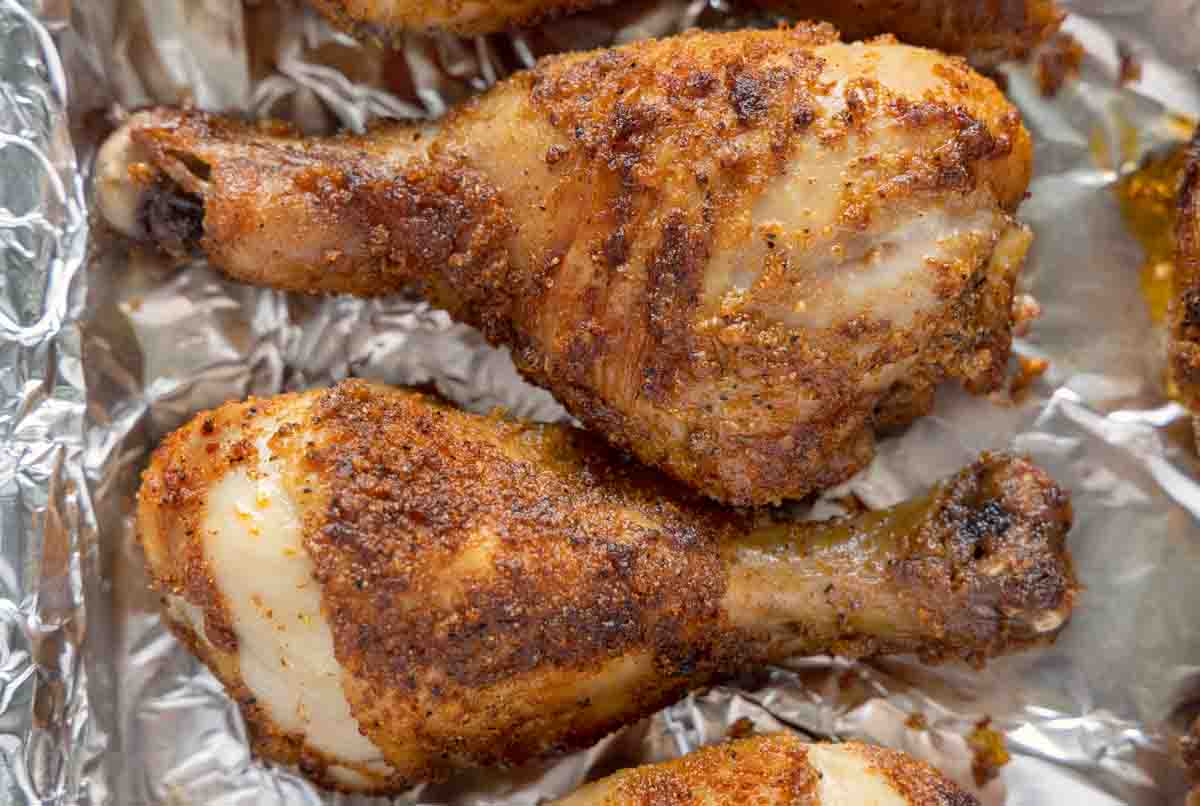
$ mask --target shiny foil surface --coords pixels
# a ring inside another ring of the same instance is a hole
[[[289,118],[311,132],[362,126],[374,117],[432,117],[546,52],[608,44],[685,29],[771,23],[705,0],[635,0],[523,33],[473,40],[411,36],[393,51],[341,37],[299,6],[239,0],[0,0],[0,590],[0,803],[117,805],[370,803],[321,793],[297,775],[253,760],[238,712],[214,678],[173,639],[159,621],[130,525],[138,475],[157,440],[201,409],[234,398],[323,385],[353,375],[400,384],[429,384],[476,412],[503,405],[521,416],[554,420],[565,414],[549,395],[521,383],[505,352],[488,347],[477,333],[414,300],[310,299],[228,283],[201,262],[181,268],[113,236],[88,209],[96,148],[127,111],[153,102]],[[1067,28],[1086,50],[1082,73],[1049,99],[1039,93],[1035,65],[1005,66],[1007,85],[1036,139],[1037,176],[1021,214],[1038,236],[1023,282],[1044,313],[1019,343],[1020,354],[1049,364],[1028,389],[977,400],[947,388],[934,414],[882,446],[876,464],[849,485],[871,507],[895,503],[970,462],[981,449],[1012,449],[1032,457],[1073,493],[1078,521],[1070,542],[1084,590],[1073,621],[1053,647],[995,662],[982,671],[895,658],[867,664],[808,658],[700,693],[582,753],[528,770],[483,773],[415,792],[399,802],[520,805],[558,796],[620,766],[669,758],[736,730],[786,727],[820,739],[860,739],[894,746],[931,761],[991,805],[1182,804],[1186,781],[1175,763],[1174,739],[1200,704],[1200,479],[1189,417],[1164,394],[1162,328],[1151,320],[1140,286],[1141,246],[1126,225],[1113,187],[1145,158],[1185,137],[1200,108],[1200,4],[1191,0],[1073,0]],[[974,784],[972,736],[986,718],[1013,757],[982,789]],[[1142,67],[1120,82],[1122,52]]]

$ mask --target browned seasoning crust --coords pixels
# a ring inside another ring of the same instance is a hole
[[[674,761],[621,771],[595,785],[599,795],[593,798],[586,789],[562,802],[562,806],[597,803],[607,806],[700,806],[704,804],[745,802],[789,804],[793,806],[820,806],[820,772],[810,763],[806,745],[794,736],[778,734],[771,736],[747,739],[699,749]]]
[[[464,36],[471,36],[536,24],[560,15],[609,4],[616,0],[487,0],[481,3],[476,0],[309,0],[310,4],[337,26],[361,38],[389,40],[407,31],[428,32],[448,32]]]
[[[788,14],[798,19],[831,22],[851,40],[891,33],[906,42],[971,56],[977,63],[989,64],[1006,58],[1023,57],[1058,28],[1064,15],[1053,0],[753,0],[767,10]],[[311,4],[335,24],[359,37],[391,39],[406,31],[446,31],[462,35],[474,35],[537,23],[552,17],[609,4],[615,0],[488,0],[482,3],[459,0],[310,0]],[[618,0],[618,4],[629,4],[629,0]]]
[[[798,18],[828,21],[834,25],[849,39],[858,39],[882,34],[892,34],[901,40],[952,53],[967,54],[976,64],[990,64],[1009,58],[1022,58],[1059,29],[1065,14],[1053,0],[752,0],[759,5],[774,10],[787,12]]]
[[[168,245],[197,230],[195,215],[203,215],[203,248],[215,264],[241,280],[293,290],[381,295],[412,287],[512,351],[525,376],[550,390],[593,431],[718,500],[742,505],[775,502],[839,483],[870,461],[875,431],[902,427],[930,409],[936,384],[952,377],[978,393],[1000,385],[1011,345],[1013,287],[1024,251],[1007,246],[1022,233],[1011,217],[1028,187],[1032,144],[1017,112],[991,83],[958,60],[886,41],[842,47],[828,26],[802,26],[793,30],[693,34],[600,52],[547,59],[455,113],[435,131],[386,125],[365,136],[304,140],[277,126],[252,127],[194,112],[155,110],[134,118],[131,131],[151,176],[142,229]],[[927,238],[901,287],[856,298],[851,277],[872,271],[916,237]],[[917,233],[944,220],[944,240]],[[191,203],[155,203],[164,193]]]
[[[704,747],[674,761],[625,770],[592,784],[560,802],[556,806],[703,806],[707,804],[777,804],[781,806],[829,806],[859,802],[876,802],[878,792],[873,782],[854,778],[854,767],[823,770],[818,758],[825,753],[845,757],[857,756],[865,765],[863,776],[876,776],[909,806],[978,806],[978,801],[930,766],[898,751],[856,743],[812,747],[791,734],[776,734]],[[822,790],[824,776],[831,776],[832,801],[824,799]]]
[[[852,743],[844,746],[852,748],[869,761],[872,767],[885,775],[895,789],[905,797],[911,806],[979,806],[979,801],[971,794],[963,790],[931,766],[904,753],[873,745]]]
[[[354,678],[354,713],[368,735],[386,750],[402,755],[416,742],[438,770],[511,764],[590,744],[610,732],[679,698],[695,683],[742,664],[751,651],[729,628],[720,607],[726,578],[718,547],[737,525],[635,463],[619,460],[584,432],[466,416],[414,394],[383,394],[364,384],[344,384],[317,400],[309,423],[323,438],[304,453],[304,485],[308,485],[306,541],[322,585],[338,656]],[[655,668],[621,701],[572,702],[575,679],[604,675],[614,662],[638,655]],[[466,545],[479,540],[496,543],[478,571],[454,568]]]
[[[1180,188],[1176,223],[1177,259],[1174,274],[1174,292],[1169,314],[1168,372],[1177,392],[1179,400],[1195,413],[1200,413],[1200,130],[1188,147],[1187,160]]]
[[[184,628],[184,639],[218,674],[242,706],[263,756],[299,765],[326,785],[341,785],[327,771],[333,762],[276,726],[254,701],[238,674],[236,628],[204,558],[206,490],[232,467],[261,473],[256,445],[266,418],[283,423],[269,442],[277,471],[303,516],[305,549],[313,561],[350,709],[363,732],[383,751],[395,774],[373,778],[377,791],[396,791],[467,768],[516,764],[585,746],[704,685],[758,663],[831,651],[851,656],[898,652],[975,661],[1051,639],[1071,609],[1075,585],[1064,543],[1071,510],[1064,494],[1035,467],[1010,457],[987,457],[922,499],[888,512],[823,524],[771,525],[760,514],[722,509],[616,453],[585,431],[468,415],[415,393],[348,381],[332,390],[231,404],[199,416],[156,451],[139,495],[138,530],[156,586],[202,610],[206,640]],[[772,578],[741,572],[746,550],[770,553]],[[779,591],[816,591],[779,610]]]

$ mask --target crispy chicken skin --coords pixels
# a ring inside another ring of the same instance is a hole
[[[256,127],[196,112],[160,108],[135,115],[104,149],[100,201],[111,223],[179,251],[202,247],[212,263],[241,280],[292,290],[373,295],[414,288],[511,351],[528,379],[551,390],[588,428],[718,500],[738,504],[774,503],[842,482],[871,460],[876,429],[902,426],[931,408],[935,384],[949,376],[980,392],[998,387],[1010,352],[1013,290],[1031,235],[1011,217],[1030,181],[1031,145],[1018,113],[991,82],[954,58],[884,40],[845,46],[825,27],[765,32],[698,33],[601,52],[549,58],[432,127],[384,126],[363,137],[304,140],[278,124]]]
[[[390,38],[407,31],[428,32],[445,31],[467,36],[490,33],[523,25],[529,25],[554,16],[612,3],[615,0],[310,0],[310,4],[336,25],[359,36]]]
[[[851,519],[815,523],[777,523],[761,512],[724,509],[617,453],[585,431],[469,415],[416,393],[351,381],[329,390],[230,404],[200,415],[163,442],[143,478],[137,514],[138,534],[169,623],[239,701],[262,756],[299,767],[324,785],[388,793],[469,768],[515,764],[580,748],[675,701],[689,690],[753,666],[797,655],[917,653],[929,660],[959,658],[974,662],[1051,640],[1070,615],[1076,587],[1064,540],[1072,517],[1067,496],[1031,463],[1003,456],[988,456],[918,500]]]
[[[1168,373],[1180,400],[1193,412],[1200,413],[1200,130],[1188,148],[1187,161],[1180,190],[1176,223],[1177,231],[1177,256],[1174,277],[1174,295],[1169,311]]]
[[[861,38],[890,33],[904,41],[949,52],[969,55],[978,63],[993,63],[1004,58],[1023,56],[1057,29],[1063,16],[1052,0],[753,0],[762,7],[798,18],[831,22],[850,38]],[[447,31],[468,35],[487,33],[539,21],[548,17],[611,3],[615,0],[409,0],[312,0],[312,4],[335,24],[361,36],[389,38],[405,31]]]
[[[929,766],[902,753],[864,744],[808,744],[789,734],[775,734],[703,748],[675,761],[626,770],[588,785],[568,797],[556,802],[556,806],[704,806],[712,804],[753,804],[765,806],[978,806],[978,800]]]
[[[1058,30],[1065,15],[1052,0],[752,0],[761,6],[802,18],[832,22],[849,40],[891,33],[902,41],[968,56],[976,65],[993,65],[1008,58],[1023,58]]]

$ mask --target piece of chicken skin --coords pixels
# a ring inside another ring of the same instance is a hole
[[[587,431],[470,415],[412,392],[351,381],[329,390],[233,403],[200,415],[168,438],[154,455],[138,495],[137,530],[168,621],[239,702],[263,757],[295,765],[326,786],[388,793],[471,768],[512,765],[584,747],[678,699],[689,690],[755,666],[799,655],[917,653],[930,660],[960,658],[973,662],[1049,641],[1069,618],[1076,587],[1064,540],[1072,518],[1067,496],[1034,465],[1006,456],[986,457],[924,497],[885,511],[821,523],[776,523],[760,513],[722,508],[613,451]]]
[[[935,384],[949,376],[980,392],[1000,384],[1010,352],[1013,291],[1031,236],[1012,216],[1029,183],[1032,145],[1019,115],[994,85],[957,59],[887,41],[842,45],[826,27],[783,31],[693,34],[606,51],[551,58],[489,92],[434,127],[385,126],[363,137],[305,140],[278,126],[255,127],[198,112],[158,109],[135,115],[105,150],[100,202],[118,227],[182,250],[201,247],[214,265],[241,280],[290,290],[374,295],[414,288],[511,351],[518,367],[594,431],[716,499],[735,504],[768,504],[838,484],[870,462],[876,430],[904,425],[931,408]]]
[[[586,786],[570,796],[555,802],[555,806],[712,806],[716,804],[752,804],[764,806],[979,806],[978,800],[930,766],[903,753],[867,744],[808,744],[790,734],[774,734],[703,748],[674,761],[625,770]]]
[[[764,8],[803,19],[830,22],[852,39],[891,33],[906,42],[970,56],[975,63],[986,64],[1025,55],[1056,31],[1063,16],[1053,0],[752,0]],[[447,31],[464,35],[484,34],[531,23],[550,17],[591,7],[612,4],[611,0],[400,0],[310,0],[315,7],[338,26],[363,37],[390,39],[406,31]],[[630,0],[616,0],[618,5]]]
[[[1168,360],[1168,374],[1175,396],[1194,413],[1200,414],[1200,129],[1189,146],[1179,193],[1176,222],[1176,239],[1177,245],[1172,300],[1169,307]]]

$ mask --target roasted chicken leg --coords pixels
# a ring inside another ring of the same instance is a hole
[[[1007,57],[1023,56],[1057,29],[1062,16],[1052,0],[845,0],[754,0],[758,5],[799,18],[831,22],[852,39],[891,33],[904,41],[971,56],[977,63],[992,63]],[[314,6],[336,24],[361,36],[389,38],[403,31],[448,31],[469,35],[491,32],[537,21],[546,17],[610,3],[614,0],[400,0],[310,0]],[[620,5],[630,0],[615,0]]]
[[[554,806],[705,806],[747,804],[762,806],[979,806],[978,800],[929,766],[899,752],[862,744],[806,744],[792,735],[781,734],[738,741],[699,750],[675,761],[623,771],[587,786]]]
[[[889,510],[823,523],[772,522],[765,514],[723,509],[618,454],[584,431],[469,415],[414,393],[349,381],[334,389],[231,404],[201,415],[165,440],[144,475],[137,516],[138,533],[168,621],[238,699],[262,756],[298,766],[325,784],[353,790],[394,791],[467,768],[515,764],[581,747],[672,702],[691,689],[753,666],[797,655],[908,653],[975,661],[1049,640],[1068,619],[1076,587],[1064,541],[1072,517],[1066,495],[1028,461],[989,456],[921,498]]]
[[[212,263],[240,280],[299,291],[386,294],[412,287],[512,351],[518,367],[594,431],[718,500],[740,504],[776,502],[841,482],[870,461],[876,429],[903,425],[931,408],[935,384],[950,376],[978,391],[998,386],[1010,351],[1013,290],[1031,235],[1011,217],[1030,181],[1030,141],[1018,114],[992,83],[953,58],[887,41],[845,46],[820,27],[763,32],[699,33],[607,51],[550,58],[428,129],[392,124],[362,137],[305,140],[279,125],[252,126],[196,112],[162,109],[136,114],[105,148],[99,184],[101,205],[118,228],[180,250],[204,249]]]

